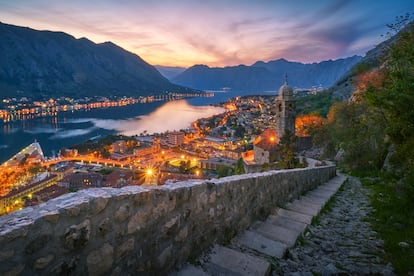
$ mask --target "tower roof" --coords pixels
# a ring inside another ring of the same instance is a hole
[[[285,74],[285,82],[279,89],[278,93],[279,97],[292,97],[293,95],[293,89],[288,85],[287,74]]]

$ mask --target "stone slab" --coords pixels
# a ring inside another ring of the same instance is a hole
[[[257,228],[254,231],[270,239],[284,243],[289,246],[289,247],[294,245],[297,239],[297,238],[301,233],[301,232],[283,227],[284,226],[275,225],[269,222],[264,222]]]
[[[305,195],[314,196],[312,197],[317,197],[325,199],[327,201],[332,197],[333,193],[332,191],[314,190],[309,192]]]
[[[294,211],[281,208],[277,208],[279,209],[276,209],[276,214],[296,221],[305,223],[309,225],[311,224],[312,220],[312,216]]]
[[[167,275],[171,276],[207,276],[209,275],[200,268],[194,266],[190,264],[186,264],[181,270],[176,272],[172,272]]]
[[[279,259],[283,257],[288,247],[287,245],[281,242],[269,239],[264,236],[252,231],[246,230],[240,235],[236,238],[236,243],[264,254],[273,257],[279,258]]]
[[[209,255],[209,261],[205,265],[206,270],[207,268],[207,273],[214,275],[268,275],[270,272],[270,264],[265,260],[261,258],[237,251],[226,247],[215,245]]]
[[[318,215],[321,209],[321,206],[317,205],[304,203],[298,200],[291,203],[286,204],[285,208],[289,210],[290,210],[305,214],[312,216],[314,216]]]
[[[278,225],[286,228],[291,229],[300,233],[304,232],[305,228],[306,230],[307,224],[305,223],[296,221],[289,218],[287,218],[283,216],[275,216],[271,215],[273,216],[269,216],[267,221],[275,225]]]
[[[308,193],[302,197],[300,198],[306,198],[310,200],[312,200],[319,203],[325,203],[331,198],[326,195],[322,194],[320,194],[315,192],[315,193],[310,192]]]
[[[304,196],[299,199],[301,202],[313,204],[318,205],[323,207],[328,200],[328,199],[323,198],[314,196],[312,195],[308,195]]]

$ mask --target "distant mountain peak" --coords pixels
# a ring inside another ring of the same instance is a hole
[[[97,44],[84,37],[77,39],[72,36],[62,32],[46,31],[39,31],[26,27],[22,27],[1,23],[0,28],[0,97],[12,97],[20,93],[19,96],[38,97],[43,96],[47,97],[64,96],[80,97],[93,95],[100,96],[135,96],[155,94],[160,94],[166,91],[187,92],[189,89],[172,84],[153,67],[138,56],[109,41]]]
[[[262,61],[258,61],[250,66],[242,65],[211,68],[205,65],[197,65],[190,67],[172,80],[176,84],[203,90],[218,90],[223,87],[227,87],[237,91],[249,91],[253,92],[264,91],[275,91],[283,84],[285,72],[289,75],[289,82],[293,87],[308,88],[321,85],[326,88],[332,85],[346,72],[363,57],[356,56],[352,57],[335,61],[327,61],[310,64],[305,64],[298,62],[292,62],[282,58],[266,62]]]

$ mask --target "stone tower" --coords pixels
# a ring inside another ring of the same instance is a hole
[[[279,142],[281,137],[285,134],[286,130],[290,131],[294,136],[295,132],[295,119],[296,115],[295,112],[296,104],[293,98],[293,90],[288,84],[287,77],[287,73],[285,76],[285,83],[279,88],[278,95],[276,101],[276,126],[277,142]]]

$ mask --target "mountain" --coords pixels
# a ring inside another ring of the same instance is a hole
[[[329,87],[358,62],[363,58],[359,56],[354,56],[345,59],[331,60],[318,63],[306,64],[296,62],[292,62],[282,59],[267,62],[259,61],[250,66],[243,65],[220,68],[211,68],[205,65],[196,65],[189,68],[171,81],[174,83],[196,89],[207,90],[220,90],[224,88],[228,88],[238,91],[273,91],[278,89],[284,82],[284,74],[288,73],[289,83],[292,87],[309,88],[313,86],[318,86]]]
[[[182,67],[174,67],[168,66],[154,65],[155,68],[166,78],[171,81],[173,79],[180,74],[186,70],[186,68]]]
[[[352,66],[349,71],[345,73],[342,77],[338,79],[332,87],[330,87],[329,91],[332,95],[332,99],[346,99],[350,98],[354,91],[354,79],[360,74],[369,71],[375,70],[379,68],[387,60],[391,47],[398,41],[400,37],[402,32],[408,31],[410,27],[414,25],[414,22],[411,22],[403,28],[393,35],[386,40],[382,42],[372,49],[368,51],[364,57],[358,62]]]
[[[138,56],[110,42],[97,44],[85,38],[77,39],[65,33],[60,32],[42,31],[0,23],[0,97],[8,97],[23,96],[36,98],[43,97],[69,96],[75,98],[87,96],[135,96],[157,94],[167,91],[185,92],[189,89],[172,84],[153,67]]]

